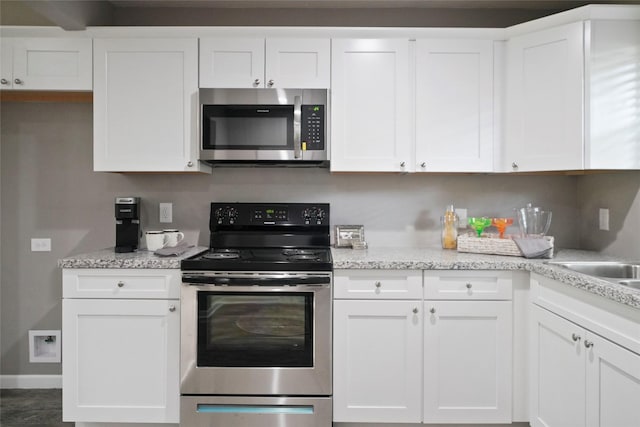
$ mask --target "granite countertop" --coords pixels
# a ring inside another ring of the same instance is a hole
[[[547,260],[516,257],[465,253],[437,248],[384,248],[378,247],[364,250],[342,249],[332,249],[334,269],[409,269],[432,270],[517,270],[534,272],[569,285],[629,306],[640,309],[640,290],[635,289],[605,280],[575,272],[556,266],[545,264]],[[58,266],[62,268],[122,268],[179,269],[181,260],[206,250],[206,247],[195,246],[180,256],[161,257],[145,250],[129,253],[115,253],[113,247],[85,254],[67,257],[58,261]],[[565,249],[556,251],[553,261],[621,260],[595,252]]]
[[[334,269],[411,269],[434,270],[520,270],[534,272],[569,285],[623,304],[640,309],[640,290],[576,272],[557,266],[546,264],[547,261],[601,261],[605,260],[620,261],[620,259],[595,252],[566,249],[557,250],[553,259],[527,259],[519,257],[462,253],[452,250],[443,250],[439,248],[370,248],[365,250],[339,249],[333,248],[332,252]]]
[[[151,251],[143,250],[127,253],[115,253],[113,248],[109,248],[89,253],[72,256],[62,259],[58,261],[58,267],[63,268],[116,268],[165,269],[179,269],[181,260],[197,254],[207,249],[206,247],[195,246],[190,248],[183,254],[179,256],[167,256],[163,257],[155,255]]]

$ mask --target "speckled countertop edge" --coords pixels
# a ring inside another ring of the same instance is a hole
[[[334,269],[409,269],[432,270],[514,270],[534,272],[547,277],[634,308],[640,309],[640,291],[615,283],[578,273],[545,263],[550,260],[534,260],[517,257],[464,253],[436,248],[371,248],[364,250],[338,249],[332,248]],[[131,253],[115,253],[113,247],[85,254],[67,257],[58,261],[59,268],[84,268],[179,269],[181,260],[197,254],[208,248],[198,246],[191,248],[181,256],[159,257],[148,251],[142,250]],[[557,251],[553,261],[621,260],[595,252],[565,249]]]
[[[594,252],[568,249],[557,250],[553,259],[528,259],[517,257],[465,253],[437,248],[370,248],[365,250],[337,249],[333,248],[332,252],[334,269],[409,269],[432,270],[516,270],[533,272],[588,292],[640,310],[640,291],[612,282],[568,270],[561,267],[547,264],[546,261],[590,261],[599,260],[622,261],[621,259]]]
[[[181,255],[163,257],[155,255],[151,252],[146,250],[140,250],[135,252],[125,253],[115,253],[113,248],[109,248],[89,253],[72,256],[62,259],[58,261],[58,267],[75,269],[84,268],[94,268],[155,269],[179,269],[182,260],[197,254],[207,249],[206,247],[194,246]]]

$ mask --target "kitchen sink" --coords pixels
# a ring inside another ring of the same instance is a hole
[[[555,262],[551,261],[546,264],[559,266],[570,270],[608,280],[635,289],[640,289],[640,262],[636,263],[616,262],[603,261],[589,262],[578,261],[572,262]]]

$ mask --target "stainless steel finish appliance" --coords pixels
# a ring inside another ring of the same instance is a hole
[[[200,159],[217,166],[237,165],[326,166],[328,161],[328,91],[324,89],[199,89],[201,133]]]
[[[329,206],[325,204],[291,204],[212,203],[210,220],[211,242],[209,250],[182,262],[181,316],[181,421],[190,426],[230,425],[248,427],[330,426],[332,414],[331,322],[332,314],[332,266],[329,235]]]
[[[133,252],[137,249],[141,235],[140,216],[140,197],[116,197],[115,202],[116,233],[115,252],[120,253]]]

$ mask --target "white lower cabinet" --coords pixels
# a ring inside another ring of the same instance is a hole
[[[63,421],[86,423],[97,422],[120,423],[179,423],[179,342],[180,326],[179,299],[161,298],[151,299],[119,297],[115,290],[126,289],[131,281],[131,273],[121,270],[105,269],[105,278],[100,278],[100,270],[70,270],[64,270],[65,289],[70,289],[69,282],[85,282],[89,290],[89,273],[96,285],[101,288],[109,281],[113,282],[114,294],[111,298],[88,298],[81,292],[75,294],[73,298],[63,294]],[[179,287],[179,270],[172,274],[167,270],[157,270],[159,279],[164,281],[169,275],[173,278],[171,288]],[[119,278],[114,272],[122,271],[123,278]],[[174,294],[173,290],[166,289],[167,295]]]
[[[334,421],[366,423],[512,423],[512,296],[508,272],[432,271],[402,270],[336,270],[334,276]],[[417,274],[424,274],[425,295],[433,295],[434,299],[424,300],[416,282]],[[449,300],[439,299],[438,295],[448,295]]]
[[[511,423],[511,384],[512,372],[511,353],[512,308],[511,301],[424,301],[425,320],[424,325],[424,423]]]
[[[534,351],[531,361],[532,384],[531,423],[532,427],[628,427],[638,425],[637,407],[640,402],[640,355],[615,344],[543,308],[534,305],[532,309],[532,347]]]

